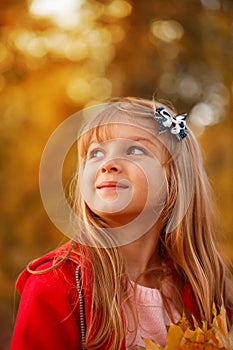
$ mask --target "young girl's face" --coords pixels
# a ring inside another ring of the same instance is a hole
[[[161,165],[161,144],[158,143],[156,136],[142,128],[130,125],[118,123],[111,132],[111,137],[99,143],[95,137],[92,138],[85,158],[83,164],[80,169],[79,180],[80,189],[85,202],[93,212],[104,219],[109,225],[118,226],[126,224],[137,217],[143,211],[148,211],[155,216],[156,210],[161,212],[166,196],[166,189],[165,172]]]

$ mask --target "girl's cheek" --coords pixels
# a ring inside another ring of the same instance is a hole
[[[79,185],[82,192],[83,187],[88,185],[90,182],[91,181],[90,176],[90,170],[88,165],[87,163],[82,167],[80,167],[78,175],[79,181]]]

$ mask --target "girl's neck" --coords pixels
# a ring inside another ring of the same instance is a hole
[[[150,287],[154,287],[154,281],[151,280],[149,273],[143,274],[148,270],[152,268],[161,266],[161,259],[158,252],[158,240],[160,231],[158,231],[154,228],[153,228],[139,239],[129,244],[120,247],[122,253],[125,260],[127,270],[129,277],[132,281],[136,281],[140,284]]]

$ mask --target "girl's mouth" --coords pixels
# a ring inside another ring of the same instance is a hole
[[[121,183],[123,182],[109,181],[105,181],[103,182],[98,185],[97,184],[97,189],[107,189],[111,190],[111,189],[115,190],[122,189],[126,189],[130,186],[126,186],[128,185]]]

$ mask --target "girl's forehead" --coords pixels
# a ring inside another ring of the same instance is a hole
[[[133,125],[127,124],[126,124],[119,123],[115,124],[111,131],[111,136],[113,139],[116,138],[134,139],[141,138],[148,139],[150,140],[155,138],[155,134],[154,136],[152,133],[145,129],[144,128]]]
[[[98,143],[101,142],[112,139],[131,139],[137,141],[143,140],[147,140],[151,142],[156,142],[156,132],[157,131],[144,128],[144,127],[132,125],[127,123],[114,123],[112,124],[104,125],[98,128],[98,132],[93,132],[91,139],[92,143],[94,141]]]

